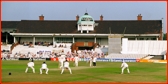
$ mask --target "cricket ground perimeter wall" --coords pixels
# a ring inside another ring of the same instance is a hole
[[[123,62],[123,60],[126,62],[139,62],[139,59],[108,59],[100,58],[102,59],[98,58],[97,57],[97,61],[108,62]],[[79,61],[89,61],[91,59],[89,58],[79,58]],[[59,59],[57,58],[51,58],[51,61],[59,61]],[[68,61],[75,61],[75,59],[73,58],[67,58]]]
[[[98,58],[97,57],[97,61],[106,62],[124,62],[122,61],[129,62],[143,62],[156,63],[167,63],[167,60],[158,60],[144,59],[108,59],[100,58],[102,59]],[[38,59],[32,59],[38,61],[42,60],[47,61],[45,60],[52,61],[59,61],[59,59],[57,58],[42,58]],[[89,61],[90,58],[79,58],[79,61]],[[16,59],[19,60],[29,60],[29,58],[18,58],[20,59]],[[68,61],[75,61],[74,58],[67,58]],[[2,61],[2,58],[1,59]]]
[[[106,62],[124,62],[122,61],[129,62],[144,62],[157,63],[167,63],[167,60],[157,60],[143,59],[108,59],[100,58],[102,59],[98,58],[97,57],[97,61]],[[79,61],[89,61],[90,58],[79,58]],[[51,58],[51,61],[59,61],[59,59],[57,58]],[[68,61],[74,61],[74,58],[67,58]]]
[[[121,53],[124,54],[143,54],[158,55],[163,55],[167,53],[167,41],[162,41],[164,40],[160,41],[146,40],[128,40],[128,38],[122,38],[122,49]]]

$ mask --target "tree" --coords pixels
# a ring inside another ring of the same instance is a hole
[[[167,34],[168,33],[164,34],[163,40],[167,40]]]

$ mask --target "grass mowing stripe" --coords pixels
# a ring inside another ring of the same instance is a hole
[[[87,77],[87,76],[83,77],[77,78],[66,80],[54,82],[51,83],[60,83],[73,81],[84,79],[88,78]]]
[[[83,76],[85,77],[75,78],[73,79],[60,81],[56,82],[51,82],[54,83],[60,83],[73,81],[79,80],[77,81],[89,78],[93,78],[101,80],[112,81],[111,79],[106,79],[98,77],[85,75],[83,74],[76,74],[82,76]]]
[[[82,74],[77,74],[81,76],[85,76],[89,78],[91,77],[92,78],[103,80],[108,80],[113,81],[110,79],[106,79],[98,77],[86,75]]]

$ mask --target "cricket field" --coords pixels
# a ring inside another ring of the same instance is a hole
[[[34,67],[35,69],[35,73],[33,73],[31,68],[30,67],[27,73],[25,73],[28,61],[29,63],[31,61],[15,60],[1,60],[1,83],[167,83],[167,63],[152,63],[132,62],[127,62],[127,63],[129,66],[130,74],[127,73],[127,69],[124,70],[124,74],[121,74],[121,68],[120,70],[121,62],[97,62],[96,67],[89,67],[89,63],[88,63],[85,61],[80,61],[78,67],[75,67],[73,61],[70,61],[70,67],[72,71],[72,74],[70,74],[68,70],[64,70],[64,72],[63,74],[59,74],[61,73],[61,69],[58,68],[58,61],[45,61],[49,69],[48,74],[45,74],[45,71],[43,71],[43,74],[40,74],[40,70],[41,66],[44,61],[34,61],[35,65]],[[11,73],[11,75],[8,74]]]

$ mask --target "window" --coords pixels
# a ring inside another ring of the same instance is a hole
[[[72,43],[74,41],[72,39],[74,38],[70,37],[55,37],[55,42],[58,43]]]
[[[82,18],[81,21],[85,21],[85,18]]]
[[[91,18],[82,18],[81,21],[93,21],[93,19]]]
[[[144,38],[140,38],[140,40],[144,40]]]
[[[87,25],[90,27],[92,27],[92,25]]]
[[[90,21],[93,21],[92,17],[91,19],[90,17]]]
[[[156,38],[151,38],[151,40],[156,40]]]
[[[83,25],[81,26],[88,26],[85,24]]]
[[[128,38],[128,40],[135,40],[135,38]]]
[[[83,31],[83,33],[87,33],[87,31]]]

